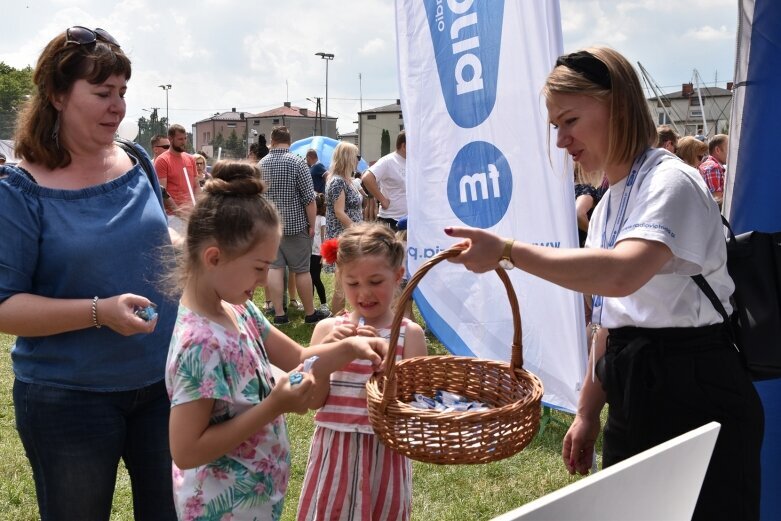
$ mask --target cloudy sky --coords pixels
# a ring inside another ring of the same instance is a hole
[[[329,114],[338,118],[339,132],[354,131],[358,111],[394,102],[398,95],[394,4],[393,0],[343,0],[324,2],[319,0],[249,1],[245,0],[115,1],[105,0],[7,0],[2,9],[3,28],[0,32],[0,60],[15,67],[34,65],[40,51],[54,35],[72,25],[104,28],[117,38],[134,63],[127,97],[128,105],[123,134],[133,138],[135,122],[153,106],[165,113],[166,97],[159,84],[172,84],[168,101],[170,120],[189,128],[196,121],[236,107],[237,111],[256,113],[280,106],[285,101],[314,110],[315,105],[306,98],[325,97],[325,62],[314,53],[327,52],[336,56],[329,64],[328,79]],[[609,45],[645,67],[665,92],[679,91],[681,83],[691,82],[695,68],[708,85],[726,86],[734,71],[738,0],[629,0],[625,1],[560,0],[565,52],[596,44]]]

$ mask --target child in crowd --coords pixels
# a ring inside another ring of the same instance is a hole
[[[269,266],[276,256],[280,240],[280,219],[273,204],[262,196],[264,185],[257,167],[247,163],[218,161],[189,219],[182,273],[183,291],[166,367],[166,383],[171,400],[170,447],[174,462],[173,472],[175,503],[180,520],[209,519],[280,519],[290,471],[289,445],[283,412],[305,412],[314,402],[314,381],[328,382],[328,375],[356,358],[366,359],[368,371],[379,366],[387,343],[377,338],[352,336],[304,349],[274,327],[252,302],[254,290],[266,281]],[[301,373],[303,360],[314,355],[320,357],[311,367],[311,373]],[[276,385],[270,364],[292,373],[282,375]]]
[[[312,252],[310,260],[310,273],[314,290],[316,290],[321,304],[321,309],[326,306],[327,298],[325,288],[321,278],[322,259],[320,250],[326,234],[326,220],[325,215],[326,211],[325,196],[321,193],[317,193],[315,198],[316,206],[315,234],[313,239]]]
[[[298,520],[409,520],[411,504],[411,465],[408,459],[381,444],[374,434],[368,418],[365,385],[373,369],[362,361],[355,361],[331,375],[330,386],[318,385],[316,390],[318,405],[323,406],[315,415],[316,429],[311,446],[298,509]],[[348,227],[339,238],[326,241],[323,250],[324,260],[336,264],[336,283],[342,285],[346,299],[353,311],[321,321],[313,331],[312,342],[329,342],[362,336],[389,338],[394,313],[391,306],[404,273],[405,248],[388,226],[375,223],[364,223]],[[426,355],[427,351],[423,330],[416,324],[404,318],[401,327],[396,359]],[[338,248],[334,255],[332,241],[338,241]]]

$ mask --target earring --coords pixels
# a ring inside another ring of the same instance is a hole
[[[60,113],[58,110],[57,115],[52,132],[51,136],[57,147],[59,150],[59,141],[60,117]]]

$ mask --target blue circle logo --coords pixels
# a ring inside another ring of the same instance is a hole
[[[511,169],[506,158],[495,145],[482,141],[476,141],[466,145],[455,155],[448,179],[447,192],[449,203],[456,216],[468,226],[483,228],[492,227],[502,219],[508,208],[512,195],[513,182]]]

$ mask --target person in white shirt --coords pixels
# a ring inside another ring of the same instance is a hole
[[[405,131],[401,131],[397,137],[395,151],[381,158],[362,174],[362,180],[366,190],[380,202],[380,209],[378,213],[378,220],[386,223],[396,232],[398,220],[407,215],[406,182],[406,138]]]
[[[703,275],[725,309],[731,311],[729,297],[735,287],[726,269],[726,249],[719,209],[698,172],[664,149],[654,149],[657,133],[636,72],[623,56],[609,48],[593,48],[559,57],[543,88],[550,122],[557,131],[556,143],[587,171],[604,171],[611,186],[592,214],[585,248],[571,249],[546,248],[506,239],[481,229],[447,228],[445,234],[462,238],[463,253],[452,260],[476,272],[515,267],[569,289],[594,295],[590,365],[580,396],[577,414],[563,441],[562,457],[569,472],[585,474],[591,468],[600,427],[600,413],[606,402],[610,405],[603,440],[603,466],[611,465],[711,421],[720,422],[721,429],[692,519],[759,519],[760,459],[764,419],[761,403],[723,320],[692,276]],[[603,330],[608,328],[607,345],[599,341]],[[596,380],[591,375],[596,360]]]

